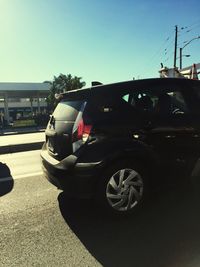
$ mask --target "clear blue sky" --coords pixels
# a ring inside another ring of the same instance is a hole
[[[81,76],[89,86],[92,80],[98,80],[107,83],[138,78],[157,77],[161,62],[170,67],[173,65],[174,33],[175,24],[179,26],[179,46],[184,46],[183,42],[200,35],[200,0],[170,0],[166,1],[148,0],[30,0],[0,0],[0,82],[42,82],[46,80],[52,80],[54,75],[58,76],[60,73]],[[200,62],[200,39],[194,41],[183,50],[183,54],[191,54],[190,58],[183,57],[183,66]],[[181,27],[189,27],[182,30]]]

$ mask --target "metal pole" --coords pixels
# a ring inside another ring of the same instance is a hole
[[[39,115],[41,111],[40,106],[40,98],[39,100],[40,96],[38,91],[37,96],[37,101],[38,111]]]
[[[4,95],[4,117],[8,125],[10,121],[9,120],[9,115],[8,100],[8,96],[6,92]]]
[[[174,55],[174,68],[176,68],[176,64],[177,50],[177,41],[178,31],[178,27],[176,24],[175,29],[175,40]]]
[[[182,69],[182,48],[180,48],[180,69]]]

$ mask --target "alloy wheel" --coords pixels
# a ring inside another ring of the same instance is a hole
[[[134,207],[141,201],[143,194],[143,180],[139,173],[132,169],[122,169],[118,171],[110,178],[110,179],[107,185],[106,190],[106,195],[109,205],[114,209],[118,211],[126,211],[130,210]]]

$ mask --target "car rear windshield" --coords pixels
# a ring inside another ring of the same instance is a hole
[[[80,111],[84,102],[85,101],[70,101],[62,100],[57,106],[53,114],[56,120],[60,120],[75,121],[79,111]]]

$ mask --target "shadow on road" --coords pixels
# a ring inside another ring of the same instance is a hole
[[[179,192],[173,189],[167,192],[154,196],[142,211],[129,218],[119,218],[106,215],[99,211],[94,209],[93,204],[89,201],[67,199],[62,192],[58,197],[60,210],[66,222],[92,255],[105,267],[115,267],[122,266],[127,267],[132,266],[143,267],[160,267],[172,267],[179,266],[183,267],[190,266],[200,266],[200,207],[199,200],[193,194],[187,190]]]
[[[0,162],[0,196],[2,196],[8,193],[12,190],[14,183],[14,181],[11,175],[10,170],[7,165]]]

